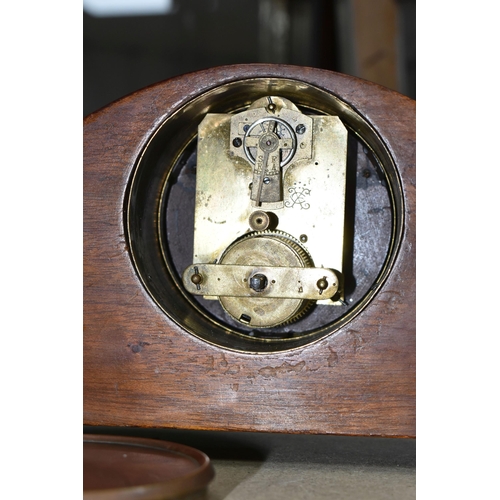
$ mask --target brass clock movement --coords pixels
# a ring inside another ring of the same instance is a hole
[[[187,267],[183,275],[184,286],[190,293],[218,299],[225,312],[236,321],[253,328],[269,328],[294,322],[306,314],[312,304],[339,305],[344,301],[341,286],[347,144],[347,131],[337,116],[305,115],[290,100],[269,95],[252,103],[247,110],[234,114],[207,114],[198,128],[193,264]]]

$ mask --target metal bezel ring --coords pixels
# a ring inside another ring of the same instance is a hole
[[[130,178],[125,203],[125,232],[133,266],[149,296],[172,321],[192,335],[208,343],[233,351],[249,353],[272,353],[299,349],[338,332],[362,313],[379,293],[392,272],[399,255],[405,228],[405,201],[400,170],[384,140],[368,119],[340,97],[309,82],[291,78],[259,76],[225,83],[201,93],[177,108],[160,123],[144,145]],[[391,237],[384,261],[374,281],[365,295],[351,305],[346,312],[337,318],[302,330],[300,335],[257,337],[215,316],[205,309],[184,289],[172,258],[167,237],[166,209],[175,177],[175,168],[182,159],[186,149],[195,139],[201,113],[232,113],[244,110],[258,98],[268,95],[271,86],[274,93],[294,101],[300,108],[315,113],[339,116],[352,135],[369,150],[383,173],[391,207]]]

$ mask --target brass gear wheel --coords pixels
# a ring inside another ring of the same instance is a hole
[[[310,256],[295,237],[281,231],[266,230],[247,234],[234,242],[228,247],[220,258],[219,263],[227,265],[289,267],[314,267],[313,262]],[[219,301],[226,312],[232,317],[241,323],[254,328],[268,328],[282,325],[296,321],[305,314],[314,301],[302,299],[289,299],[256,297],[219,297]]]

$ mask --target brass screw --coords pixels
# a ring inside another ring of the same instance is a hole
[[[201,289],[200,284],[203,280],[203,276],[199,273],[198,267],[194,267],[194,273],[191,277],[191,279],[192,283],[196,285],[197,290],[199,290]]]
[[[203,281],[203,279],[202,275],[198,274],[194,274],[191,276],[191,280],[193,284],[198,285]]]
[[[319,290],[319,294],[321,295],[324,290],[328,288],[328,281],[326,280],[326,276],[318,280],[316,284]]]

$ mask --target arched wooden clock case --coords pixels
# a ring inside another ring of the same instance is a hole
[[[415,102],[393,91],[353,77],[311,68],[259,64],[219,67],[174,78],[136,92],[86,117],[84,124],[84,424],[93,425],[156,427],[192,429],[415,437]],[[345,295],[343,306],[313,309],[294,324],[266,330],[250,330],[226,317],[218,304],[193,297],[182,287],[181,268],[191,259],[196,171],[196,129],[206,113],[235,113],[245,109],[257,98],[278,95],[292,101],[306,114],[337,115],[349,132],[348,147],[345,234]]]

